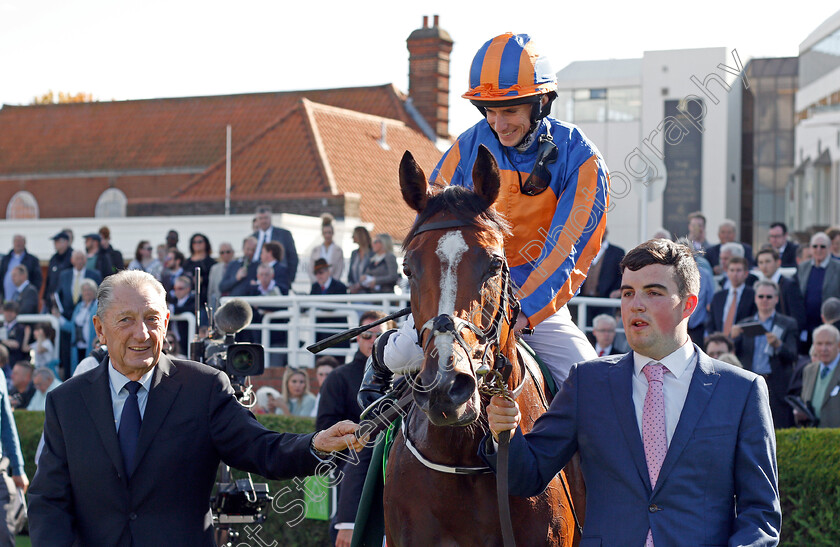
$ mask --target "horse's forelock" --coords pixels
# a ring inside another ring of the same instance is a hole
[[[417,234],[417,230],[426,222],[439,213],[449,213],[465,223],[481,228],[494,231],[504,235],[510,235],[510,227],[507,221],[496,211],[494,207],[472,191],[459,186],[445,186],[447,187],[433,189],[433,194],[429,199],[425,208],[418,216],[403,243],[403,249],[407,248]]]

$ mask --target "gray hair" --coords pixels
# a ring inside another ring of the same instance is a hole
[[[89,278],[84,278],[80,283],[80,291],[85,288],[90,288],[96,293],[98,288],[97,283],[93,280]]]
[[[616,319],[612,316],[608,314],[599,314],[593,318],[592,326],[597,328],[599,323],[609,323],[609,326],[614,329],[617,327],[617,323]]]
[[[380,233],[374,238],[380,240],[383,246],[383,249],[386,254],[393,254],[393,239],[389,234],[385,233]]]
[[[761,279],[763,280],[756,281],[753,286],[753,290],[757,292],[757,289],[762,286],[771,287],[774,291],[776,296],[779,296],[779,291],[780,293],[779,287],[775,282],[765,279]]]
[[[836,297],[830,297],[824,301],[821,307],[821,314],[825,322],[829,323],[833,323],[840,319],[840,299]]]
[[[723,244],[720,248],[720,255],[728,251],[731,255],[743,258],[745,254],[744,248],[742,244],[737,242],[730,242]]]
[[[737,233],[737,225],[735,221],[730,219],[725,219],[719,224],[719,228],[725,226],[730,227],[736,230],[736,235]]]
[[[815,232],[810,239],[810,244],[814,244],[818,239],[824,240],[829,247],[831,243],[831,240],[828,235],[824,232]]]
[[[114,289],[119,286],[124,286],[136,289],[139,289],[144,286],[151,286],[160,298],[160,302],[162,306],[166,307],[166,292],[160,281],[150,274],[141,270],[123,270],[105,278],[100,285],[97,296],[98,302],[97,316],[103,318],[108,310],[112,306]]]
[[[816,339],[817,335],[823,332],[830,332],[834,337],[837,342],[840,342],[840,332],[837,328],[832,325],[828,324],[824,324],[815,328],[812,334],[812,340]]]
[[[55,377],[53,373],[49,368],[45,367],[39,367],[34,370],[33,378],[43,378],[50,381],[50,382],[54,381]]]

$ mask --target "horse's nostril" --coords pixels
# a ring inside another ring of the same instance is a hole
[[[457,405],[464,404],[473,395],[476,385],[475,379],[470,375],[462,373],[456,374],[456,376],[449,391],[449,396],[452,402]]]

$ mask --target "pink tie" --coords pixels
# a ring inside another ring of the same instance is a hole
[[[642,421],[643,439],[646,460],[652,487],[655,487],[659,473],[667,451],[667,439],[665,423],[665,414],[663,388],[664,365],[652,362],[643,367],[642,371],[648,382],[648,388],[643,407]],[[653,547],[652,531],[650,529],[645,542],[646,547]]]

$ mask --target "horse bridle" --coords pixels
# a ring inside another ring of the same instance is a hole
[[[483,329],[471,321],[449,314],[442,314],[428,320],[419,329],[418,340],[423,341],[427,331],[429,335],[423,344],[424,354],[433,339],[440,335],[452,335],[470,359],[471,367],[480,388],[485,382],[484,378],[489,378],[488,383],[498,384],[501,379],[506,382],[512,370],[510,362],[501,352],[502,323],[507,320],[511,327],[520,310],[520,304],[515,294],[506,257],[502,256],[500,301],[487,328]],[[433,222],[422,225],[415,231],[415,236],[428,231],[462,227],[477,227],[474,223],[454,219],[445,221]],[[478,367],[472,367],[472,351],[461,333],[465,328],[470,330],[485,348]],[[508,309],[512,310],[510,318],[505,315]],[[497,276],[493,276],[484,283],[489,282]],[[495,370],[499,374],[487,374]],[[499,384],[493,388],[500,388]]]

